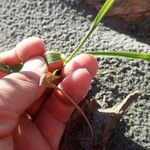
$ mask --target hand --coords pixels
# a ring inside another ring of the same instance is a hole
[[[55,91],[51,92],[51,94],[43,87],[38,86],[41,74],[46,65],[44,60],[42,57],[45,51],[44,45],[41,39],[33,37],[24,40],[16,46],[13,50],[6,52],[0,54],[0,63],[9,64],[14,64],[24,62],[24,66],[20,72],[7,75],[4,78],[2,73],[0,73],[0,138],[0,150],[6,150],[10,149],[12,138],[13,140],[13,145],[14,149],[23,150],[54,150],[58,149],[61,138],[65,128],[65,124],[69,119],[71,115],[75,108],[72,104],[63,97],[63,95]],[[97,71],[97,60],[92,56],[83,54],[76,57],[69,62],[63,69],[63,78],[64,78],[58,86],[62,89],[77,103],[84,99],[87,93],[90,86],[91,78],[94,77]],[[51,66],[50,64],[49,69],[52,70]]]

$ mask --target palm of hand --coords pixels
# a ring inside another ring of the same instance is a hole
[[[20,73],[16,73],[12,74],[6,76],[0,80],[0,85],[5,85],[1,90],[8,92],[0,94],[0,100],[8,105],[3,105],[1,110],[8,108],[8,110],[6,113],[7,119],[5,123],[4,121],[5,129],[0,127],[0,137],[8,136],[12,136],[14,143],[14,149],[19,149],[23,150],[28,148],[29,149],[43,150],[58,149],[61,138],[65,128],[65,124],[69,119],[71,115],[75,108],[67,99],[65,99],[63,95],[54,90],[50,92],[43,87],[39,87],[38,85],[40,77],[41,68],[45,67],[43,58],[38,55],[43,55],[44,51],[45,51],[43,42],[38,38],[28,38],[19,44],[10,52],[4,54],[0,54],[0,59],[1,63],[5,63],[10,64],[20,63],[20,61],[26,62],[23,68]],[[63,69],[62,80],[58,86],[62,89],[77,103],[84,99],[88,91],[90,85],[91,77],[95,76],[97,69],[97,63],[95,58],[89,55],[80,55],[75,58],[68,63]],[[56,67],[53,66],[49,66],[49,69],[52,70]],[[62,67],[60,63],[57,67]],[[0,111],[1,117],[3,115]]]

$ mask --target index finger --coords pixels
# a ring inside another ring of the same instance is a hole
[[[1,53],[0,54],[0,63],[3,64],[13,65],[16,64],[27,61],[29,59],[32,57],[38,56],[40,55],[42,56],[44,54],[45,50],[44,42],[39,38],[37,37],[31,37],[27,38],[22,41],[16,45],[16,47],[9,51],[8,51]]]

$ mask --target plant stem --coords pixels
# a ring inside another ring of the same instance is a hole
[[[110,9],[116,0],[107,0],[102,7],[98,13],[91,26],[89,30],[86,35],[85,35],[81,41],[77,46],[75,49],[68,58],[67,61],[67,62],[71,60],[74,56],[80,49],[86,41],[88,38],[93,32],[99,24],[102,19],[103,19],[106,14]]]

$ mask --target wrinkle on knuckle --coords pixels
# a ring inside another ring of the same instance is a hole
[[[16,80],[19,80],[17,81],[24,84],[28,84],[30,86],[36,86],[38,83],[39,82],[35,80],[37,77],[37,75],[33,73],[29,72],[20,72],[22,73],[17,73]]]

